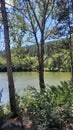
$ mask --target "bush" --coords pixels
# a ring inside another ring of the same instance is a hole
[[[70,62],[69,51],[65,50],[61,50],[64,52],[60,52],[57,54],[56,52],[53,56],[52,54],[52,57],[48,59],[48,67],[49,71],[62,71],[67,72],[65,71],[70,71]]]
[[[9,105],[8,103],[5,107],[5,105],[1,105],[0,108],[0,129],[1,127],[12,115],[11,111],[10,110]]]
[[[4,122],[4,113],[3,108],[4,107],[0,106],[0,128],[1,126]]]
[[[61,85],[55,86],[48,86],[43,94],[40,94],[35,88],[31,87],[29,88],[25,97],[21,99],[23,100],[19,103],[21,108],[22,105],[23,108],[27,108],[28,112],[28,114],[33,123],[33,124],[36,128],[37,130],[39,126],[57,127],[62,127],[67,124],[73,123],[73,90],[69,84],[70,83],[65,82],[61,82]],[[24,114],[24,111],[23,112]]]
[[[6,72],[7,70],[6,63],[6,59],[1,57],[0,58],[0,72]]]

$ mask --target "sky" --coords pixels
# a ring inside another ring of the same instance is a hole
[[[13,5],[13,0],[5,0],[5,2],[11,5]],[[10,6],[6,4],[6,7],[9,8],[10,8]]]
[[[4,47],[4,37],[3,32],[0,31],[0,49],[1,51]],[[8,4],[13,5],[13,0],[5,0],[5,1],[7,4],[6,3],[6,8],[10,8],[11,6],[8,5]]]

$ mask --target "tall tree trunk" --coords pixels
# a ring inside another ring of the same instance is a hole
[[[39,84],[41,93],[45,90],[45,86],[44,77],[44,43],[42,39],[41,42],[42,40],[41,45],[40,54],[39,52],[40,55],[38,60],[39,62]]]
[[[72,45],[72,39],[71,41],[72,37],[71,39],[71,34],[70,32],[69,44],[70,55],[70,59],[71,71],[71,82],[73,88],[73,58]]]
[[[12,69],[11,60],[10,44],[9,33],[8,21],[7,16],[5,5],[5,0],[0,0],[1,4],[1,8],[2,16],[4,27],[4,32],[5,46],[6,53],[7,65],[7,72],[8,76],[9,90],[10,106],[11,110],[13,113],[14,114],[16,114],[16,108],[15,95],[15,91],[13,79]]]
[[[69,32],[69,45],[70,55],[70,59],[71,71],[71,83],[73,88],[73,52],[72,47],[73,49],[72,44],[72,33],[71,29],[72,31],[71,26],[71,21],[69,16],[68,16],[68,20]],[[68,1],[68,12],[69,14],[68,15],[70,15],[70,11],[69,0]],[[73,9],[72,11],[72,21],[73,19]],[[72,10],[73,8],[73,1],[71,1],[72,3]]]

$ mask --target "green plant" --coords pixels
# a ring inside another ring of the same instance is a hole
[[[25,116],[29,116],[29,117],[32,121],[34,129],[37,130],[40,126],[51,127],[56,127],[60,128],[66,125],[67,124],[73,124],[73,89],[70,85],[69,82],[61,82],[61,84],[57,86],[52,86],[54,85],[50,86],[48,85],[45,90],[44,93],[39,94],[41,93],[39,92],[34,88],[30,86],[28,88],[25,95],[19,96],[17,95],[16,97],[17,105],[19,109],[18,110],[19,118],[20,116],[22,120]]]
[[[31,87],[28,90],[27,94],[24,99],[22,104],[26,104],[22,107],[26,107],[28,111],[28,114],[33,123],[33,124],[36,128],[36,129],[40,126],[45,125],[43,126],[56,127],[61,127],[68,123],[73,123],[72,121],[73,119],[73,90],[70,86],[69,83],[65,82],[61,82],[61,85],[55,86],[48,86],[43,94],[40,94],[35,88]]]
[[[10,110],[9,104],[5,104],[7,105],[1,105],[0,108],[0,128],[12,115],[12,114]]]
[[[4,115],[3,106],[0,106],[0,128],[1,126],[4,122]]]

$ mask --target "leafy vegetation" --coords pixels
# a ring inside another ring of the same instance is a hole
[[[7,71],[6,63],[6,59],[1,57],[0,58],[0,72],[3,71],[1,72],[6,71]]]
[[[70,86],[69,83],[63,82],[61,82],[61,85],[55,86],[47,86],[46,90],[45,90],[44,94],[39,95],[41,94],[35,90],[37,89],[31,88],[29,88],[30,92],[29,97],[28,94],[27,94],[25,102],[26,104],[27,110],[28,108],[28,113],[30,117],[33,122],[33,123],[36,127],[41,125],[50,127],[62,127],[68,123],[73,123],[72,121],[73,117],[73,90]]]
[[[44,63],[45,71],[70,71],[70,61],[69,50],[68,45],[69,47],[68,43],[65,42],[67,41],[61,40],[60,41],[56,41],[48,43],[45,44],[45,50]],[[32,45],[29,46],[21,47],[22,48],[18,50],[17,48],[12,48],[11,52],[13,53],[11,53],[12,57],[12,65],[13,71],[38,71],[38,60],[36,54],[36,46]],[[6,68],[6,60],[4,55],[2,55],[1,54],[0,61],[0,71],[4,71],[8,70]],[[4,52],[0,53],[2,54]],[[45,58],[46,57],[48,58]]]
[[[18,112],[19,117],[21,117],[23,119],[26,115],[29,116],[29,117],[32,121],[34,129],[38,130],[40,128],[38,127],[57,128],[61,128],[67,125],[68,123],[68,125],[72,125],[73,123],[73,89],[70,84],[69,82],[61,82],[61,84],[57,86],[47,86],[45,92],[42,94],[41,94],[34,88],[29,86],[27,90],[27,91],[26,95],[20,96],[17,94],[16,97],[17,107],[19,108],[17,114]],[[1,106],[0,109],[1,112],[0,115],[2,115],[0,119],[0,123],[1,122],[5,119],[3,118],[4,116],[4,110]],[[9,111],[8,109],[8,111],[6,109],[6,113],[7,111],[10,116]],[[7,117],[8,119],[8,116]]]
[[[70,64],[69,55],[69,51],[65,50],[61,50],[63,51],[57,54],[56,52],[53,56],[52,54],[52,58],[49,58],[48,61],[48,67],[49,71],[70,71]]]
[[[8,106],[8,105],[3,106],[5,105],[0,105],[0,129],[2,125],[10,118],[12,114]]]
[[[19,117],[23,118],[27,115],[31,119],[33,123],[33,127],[37,129],[39,128],[37,127],[48,127],[53,128],[51,127],[57,128],[61,128],[67,125],[72,125],[73,123],[73,89],[70,84],[69,82],[61,82],[61,84],[57,86],[47,86],[46,90],[45,90],[44,94],[40,94],[35,88],[29,86],[26,94],[27,95],[21,96],[18,95],[16,96],[17,106],[19,106],[18,112],[19,116]]]

